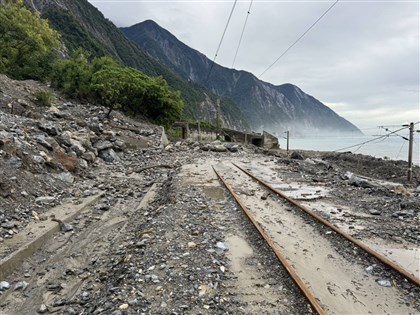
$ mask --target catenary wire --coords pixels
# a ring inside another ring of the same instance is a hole
[[[245,30],[247,23],[251,11],[252,3],[253,5],[253,0],[251,0],[247,13],[245,21],[243,27],[240,37],[239,41],[235,54],[232,65],[232,69],[233,68],[239,51],[242,40]]]
[[[395,160],[397,160],[403,148],[406,143],[407,142],[402,142],[402,146],[401,146],[399,151],[396,157],[395,156]]]
[[[345,150],[355,147],[361,147],[361,146],[374,141],[384,138],[388,137],[392,134],[396,134],[395,133],[408,128],[409,127],[404,127],[394,131],[393,131],[385,135],[377,137],[361,143],[350,146],[343,148],[332,151],[335,152]]]
[[[304,37],[320,20],[340,1],[338,0],[337,0],[317,19],[295,42],[294,42],[275,60],[272,64],[261,73],[258,77],[259,78],[264,75],[267,71],[277,63],[286,53]]]
[[[220,41],[217,49],[213,60],[207,76],[206,81],[207,82],[210,77],[211,73],[215,63],[219,51],[225,35],[230,22],[232,16],[236,5],[237,4],[237,0],[235,0],[233,5],[228,19],[225,27]]]

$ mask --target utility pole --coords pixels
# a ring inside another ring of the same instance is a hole
[[[287,131],[286,132],[287,136],[286,134],[287,144],[287,153],[289,150],[289,130]]]
[[[216,120],[217,128],[217,135],[216,139],[219,140],[220,138],[220,100],[218,97],[217,101],[216,110],[216,116],[217,122]]]
[[[409,126],[409,143],[408,162],[408,172],[407,179],[410,183],[412,179],[412,160],[413,150],[414,128],[414,124],[412,121]]]

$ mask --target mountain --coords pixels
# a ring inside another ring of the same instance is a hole
[[[51,26],[58,31],[69,53],[80,47],[85,49],[95,56],[111,56],[124,65],[138,69],[150,76],[162,76],[174,90],[179,90],[185,103],[184,118],[189,119],[203,119],[214,123],[217,117],[216,103],[218,96],[209,90],[200,85],[185,79],[151,56],[136,44],[127,38],[112,22],[105,18],[101,12],[85,0],[24,0],[27,7],[41,13],[41,17],[48,19]],[[221,103],[221,113],[220,118],[225,127],[240,129],[248,129],[249,125],[239,109],[231,99],[224,97]]]
[[[358,134],[362,134],[358,128],[313,97],[305,93],[295,85],[287,84],[276,86],[258,79],[252,73],[227,68],[214,63],[210,78],[208,75],[213,62],[203,54],[179,41],[176,37],[153,21],[148,20],[127,28],[121,28],[127,37],[140,45],[148,54],[167,66],[183,78],[204,86],[216,94],[233,99],[245,116],[253,129],[259,131],[263,129],[273,132],[280,132],[286,130],[291,130],[295,133],[324,133],[338,132]]]

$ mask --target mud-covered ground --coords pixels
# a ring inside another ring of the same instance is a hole
[[[420,174],[419,166],[414,168],[414,181],[406,183],[407,164],[402,161],[392,161],[348,153],[267,151],[253,146],[227,146],[184,141],[167,144],[161,138],[162,128],[115,113],[107,120],[105,108],[68,101],[55,94],[54,106],[46,108],[37,105],[33,95],[36,91],[49,89],[35,82],[16,82],[0,76],[0,244],[17,239],[30,221],[52,220],[43,213],[63,203],[79,203],[86,197],[103,190],[104,195],[72,221],[73,231],[58,233],[3,281],[9,284],[9,289],[0,284],[0,314],[31,314],[35,313],[86,314],[300,314],[312,313],[306,302],[244,215],[223,189],[210,167],[226,160],[235,162],[247,159],[255,171],[270,169],[269,179],[279,184],[309,207],[356,237],[384,250],[393,249],[389,254],[390,258],[407,257],[420,242],[419,216]],[[403,303],[410,304],[419,293],[409,287]],[[418,264],[418,254],[401,263]],[[150,198],[148,203],[142,203],[144,196]],[[11,253],[2,252],[0,260]],[[308,187],[315,187],[313,191],[307,192]]]

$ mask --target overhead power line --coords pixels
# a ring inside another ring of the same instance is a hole
[[[217,57],[226,32],[232,16],[236,5],[237,4],[237,0],[235,0],[233,5],[228,19],[224,30],[220,41],[217,49],[213,60],[207,76],[206,81],[208,81],[215,63]]]
[[[376,137],[376,138],[371,139],[367,141],[365,141],[361,143],[350,146],[343,148],[332,151],[335,152],[345,150],[356,147],[360,147],[368,143],[382,139],[384,139],[388,137],[393,134],[395,134],[400,131],[406,129],[410,128],[408,127],[404,127],[394,131],[393,131],[385,135]]]
[[[243,26],[242,33],[241,33],[239,41],[234,58],[232,65],[232,69],[233,68],[237,57],[238,53],[242,40],[247,23],[251,10],[252,4],[253,4],[253,0],[251,0],[247,13],[245,21]]]
[[[340,1],[338,0],[337,0],[317,19],[295,42],[294,42],[274,61],[271,65],[260,74],[258,78],[259,78],[262,76],[272,67],[292,48],[294,46],[311,30],[327,13]]]

